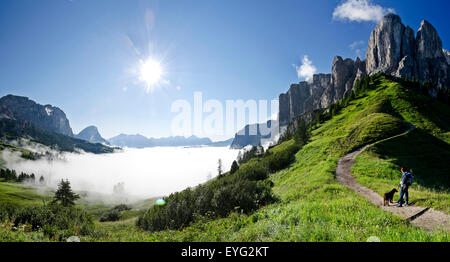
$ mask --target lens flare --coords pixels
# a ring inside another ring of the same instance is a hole
[[[161,198],[156,201],[156,205],[157,205],[161,206],[166,204],[166,201],[163,199]]]

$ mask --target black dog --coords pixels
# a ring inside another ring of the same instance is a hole
[[[389,192],[384,194],[384,206],[388,205],[393,202],[393,199],[395,192],[398,192],[398,190],[394,188],[393,190]]]

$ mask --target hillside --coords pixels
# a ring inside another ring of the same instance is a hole
[[[365,241],[371,236],[377,236],[383,241],[449,241],[450,234],[437,228],[434,232],[411,226],[408,222],[371,204],[365,199],[336,181],[334,175],[339,158],[358,147],[402,133],[409,128],[409,122],[418,128],[404,137],[405,141],[398,142],[389,140],[388,146],[381,142],[377,147],[384,149],[383,154],[372,152],[354,167],[359,181],[380,193],[388,191],[398,184],[400,178],[399,165],[407,165],[415,171],[416,181],[411,189],[410,197],[413,202],[450,213],[448,209],[450,196],[448,180],[449,128],[450,119],[448,106],[397,83],[380,76],[372,77],[368,90],[362,91],[329,120],[317,125],[312,131],[311,141],[295,155],[295,163],[288,168],[272,174],[269,179],[274,183],[273,191],[280,200],[247,215],[234,212],[226,218],[214,220],[203,218],[191,226],[179,231],[174,230],[155,233],[145,233],[131,225],[103,225],[106,230],[120,230],[110,234],[106,239],[112,240],[118,237],[132,241],[174,240],[179,241]],[[441,152],[437,155],[419,154],[420,151],[407,149],[415,144],[428,152]],[[291,140],[271,149],[271,151],[283,151],[289,148]],[[133,233],[125,235],[124,228]],[[411,154],[416,154],[415,159],[411,158]],[[383,174],[388,178],[378,178]]]
[[[142,211],[134,210],[118,222],[94,223],[98,233],[83,236],[81,240],[98,241],[360,241],[365,241],[371,236],[377,236],[383,241],[450,241],[450,232],[437,228],[433,231],[415,227],[405,220],[379,208],[348,188],[338,183],[334,177],[338,160],[347,153],[366,144],[372,143],[404,133],[412,124],[417,128],[406,135],[379,143],[358,157],[352,171],[359,182],[381,194],[397,186],[400,176],[399,167],[404,164],[413,170],[416,180],[409,193],[412,202],[449,213],[450,199],[449,169],[447,161],[450,154],[449,137],[450,110],[448,106],[383,76],[371,76],[368,88],[357,88],[357,92],[326,111],[328,120],[312,125],[310,141],[296,153],[294,161],[289,167],[271,174],[267,181],[273,183],[273,191],[276,201],[251,212],[240,212],[240,208],[229,207],[235,210],[222,218],[208,215],[194,216],[192,224],[179,230],[165,230],[157,232],[144,231],[135,225],[137,217]],[[292,155],[292,149],[296,142],[292,139],[270,149],[268,153],[242,164],[236,174],[227,174],[204,185],[202,189],[216,185],[227,185],[250,171],[270,166],[286,156]],[[168,205],[172,205],[181,199],[195,189],[190,189],[168,198]],[[193,198],[194,203],[201,200]]]

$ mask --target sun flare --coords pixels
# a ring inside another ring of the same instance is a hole
[[[146,83],[148,89],[152,89],[152,86],[156,85],[160,80],[162,76],[163,72],[162,68],[160,63],[154,60],[150,59],[146,60],[148,61],[141,61],[140,74],[140,80]]]

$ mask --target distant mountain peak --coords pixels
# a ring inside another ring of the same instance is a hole
[[[75,135],[75,137],[92,143],[100,143],[109,144],[109,142],[101,136],[96,126],[91,125],[82,130],[79,134]]]

